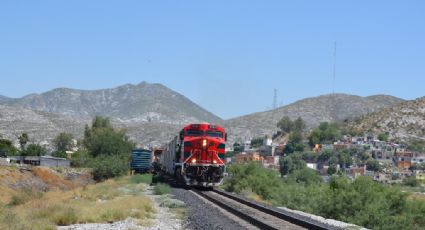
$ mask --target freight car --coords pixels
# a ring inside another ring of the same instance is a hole
[[[191,124],[184,127],[176,137],[170,142],[166,146],[159,160],[161,167],[164,171],[175,176],[178,180],[182,181],[187,185],[193,186],[210,187],[219,186],[223,182],[226,168],[224,160],[225,154],[225,143],[227,139],[227,135],[224,128],[217,125],[207,124]]]
[[[133,172],[138,173],[146,173],[151,171],[152,167],[152,158],[153,156],[152,151],[145,149],[135,149],[132,151],[131,158],[130,168]]]

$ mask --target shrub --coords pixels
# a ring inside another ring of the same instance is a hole
[[[154,194],[157,195],[162,195],[166,194],[171,193],[171,189],[169,185],[168,184],[160,183],[156,185],[154,189]]]
[[[153,175],[152,179],[152,183],[154,184],[161,183],[165,182],[164,178],[160,175]]]
[[[101,156],[96,158],[95,158],[92,165],[93,170],[92,172],[94,180],[98,181],[102,181],[111,178],[124,175],[128,172],[129,168],[129,165],[127,160],[119,156]]]
[[[305,168],[303,169],[294,171],[293,173],[288,176],[288,180],[291,180],[297,183],[302,183],[308,185],[314,185],[322,183],[323,181],[322,177],[320,175],[319,176],[315,170],[309,168]]]
[[[134,184],[144,183],[147,184],[151,184],[153,180],[153,178],[152,174],[137,174],[139,175],[135,175],[130,178],[130,182]]]
[[[62,208],[57,210],[57,212],[53,214],[52,218],[53,222],[60,226],[65,226],[77,223],[78,219],[78,214],[77,216],[76,210],[71,207],[62,207]]]
[[[80,150],[72,154],[71,159],[71,165],[72,167],[81,168],[90,167],[88,166],[92,163],[93,159],[86,150]]]
[[[403,185],[409,186],[412,187],[416,187],[420,185],[419,181],[413,176],[414,177],[408,177],[404,179],[403,180]]]
[[[240,193],[244,191],[249,190],[259,195],[264,199],[274,199],[282,186],[282,181],[277,172],[263,168],[260,164],[256,163],[250,163],[245,165],[237,164],[233,165],[228,168],[229,173],[233,175],[225,182],[224,187],[227,191]]]
[[[16,206],[24,204],[29,201],[33,199],[37,199],[42,197],[43,195],[44,194],[38,191],[34,191],[30,189],[25,189],[21,190],[12,196],[11,199],[11,200],[8,205],[11,206]]]

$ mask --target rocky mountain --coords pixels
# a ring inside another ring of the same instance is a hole
[[[405,102],[395,106],[387,108],[377,112],[365,115],[358,119],[348,124],[348,127],[355,130],[363,132],[382,133],[388,133],[391,138],[402,140],[417,139],[425,140],[425,97],[414,100]]]
[[[187,123],[204,121],[217,122],[221,121],[221,119],[197,105],[179,93],[175,92],[160,84],[151,84],[144,82],[137,85],[129,84],[112,89],[92,90],[80,90],[64,88],[60,88],[40,94],[33,94],[17,99],[0,99],[0,104],[33,110],[65,115],[80,119],[90,119],[96,115],[100,115],[109,117],[124,121],[143,122],[153,122],[178,123],[183,122]]]
[[[82,138],[85,124],[90,124],[94,116],[98,115],[109,117],[115,127],[126,129],[129,135],[135,142],[144,144],[159,145],[171,139],[184,124],[202,122],[222,123],[221,119],[197,105],[179,93],[175,92],[160,84],[151,84],[144,82],[137,85],[128,84],[116,88],[90,91],[61,88],[40,94],[32,94],[22,98],[14,99],[0,97],[0,135],[15,140],[21,133],[26,132],[32,137],[34,142],[50,142],[58,133],[63,132],[73,133],[76,138]]]
[[[115,127],[126,129],[129,136],[137,143],[155,145],[160,145],[171,139],[183,125],[193,122],[201,122],[205,121],[224,125],[229,133],[229,144],[239,138],[243,140],[268,134],[272,134],[277,130],[276,125],[279,119],[286,115],[292,118],[302,117],[310,128],[314,127],[324,121],[338,121],[353,120],[363,115],[396,105],[404,100],[395,97],[383,95],[364,97],[342,94],[327,95],[305,99],[274,110],[252,114],[224,121],[192,102],[182,95],[173,91],[162,85],[143,82],[137,85],[128,84],[113,89],[95,90],[90,91],[61,88],[40,94],[33,94],[17,99],[12,99],[5,97],[0,97],[0,135],[15,140],[21,133],[26,132],[32,137],[34,142],[49,142],[60,132],[72,133],[78,138],[82,137],[85,124],[89,124],[95,115],[101,115],[110,118]]]
[[[277,131],[276,123],[284,116],[288,116],[294,119],[299,117],[303,118],[306,123],[308,128],[312,128],[325,121],[332,122],[340,122],[352,120],[365,114],[371,113],[386,108],[390,107],[402,102],[403,100],[392,96],[382,95],[378,95],[367,97],[363,97],[344,94],[332,94],[304,99],[283,107],[278,108],[270,111],[256,113],[224,121],[225,125],[229,131],[230,137],[244,140],[256,137],[260,137],[266,135],[270,135]]]
[[[9,101],[13,99],[11,99],[10,98],[0,95],[0,103],[4,103]]]
[[[46,143],[53,139],[58,133],[63,132],[72,133],[78,137],[84,129],[85,120],[79,120],[63,115],[54,114],[10,106],[0,105],[0,135],[4,138],[16,141],[18,136],[25,132],[29,134],[31,142],[39,143],[46,142]]]

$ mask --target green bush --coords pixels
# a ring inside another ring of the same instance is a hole
[[[92,163],[92,158],[86,150],[79,150],[71,155],[71,157],[70,161],[72,167],[81,168],[89,167],[89,164]]]
[[[263,168],[260,164],[256,163],[252,163],[244,165],[237,164],[230,166],[227,171],[233,176],[229,178],[224,185],[225,189],[231,192],[241,193],[246,190],[251,191],[259,195],[265,199],[274,199],[277,195],[282,186],[282,182],[280,178],[279,173],[274,171]]]
[[[416,187],[420,185],[420,183],[413,175],[412,177],[408,177],[404,179],[403,180],[403,185],[409,186],[412,187]]]
[[[98,181],[102,181],[111,178],[124,175],[129,171],[129,166],[128,161],[125,157],[117,156],[101,156],[94,158],[92,165],[92,172],[94,180]]]
[[[229,171],[232,176],[228,179],[223,186],[225,190],[242,194],[248,190],[254,192],[273,204],[307,212],[321,216],[359,225],[372,229],[422,229],[425,224],[425,202],[418,200],[411,200],[407,199],[408,194],[402,192],[399,188],[380,184],[367,177],[359,177],[353,183],[345,177],[334,176],[329,183],[323,183],[320,177],[313,170],[307,169],[295,170],[285,178],[279,178],[278,173],[261,167],[259,164],[229,165]]]
[[[160,175],[153,175],[152,179],[152,183],[157,184],[157,183],[161,183],[165,182],[165,179]]]
[[[168,184],[160,183],[156,185],[154,189],[154,194],[157,195],[162,195],[171,193],[171,188]]]
[[[306,185],[316,185],[322,183],[323,181],[322,177],[314,170],[309,168],[304,168],[299,170],[293,171],[293,173],[288,176],[288,180],[298,183],[302,183]]]
[[[134,184],[141,184],[139,183],[151,184],[153,180],[153,178],[152,174],[137,174],[139,175],[135,175],[130,178],[130,182]]]

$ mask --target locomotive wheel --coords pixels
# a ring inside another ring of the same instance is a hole
[[[181,169],[180,167],[179,167],[175,169],[174,176],[178,181],[181,181],[182,180]]]

